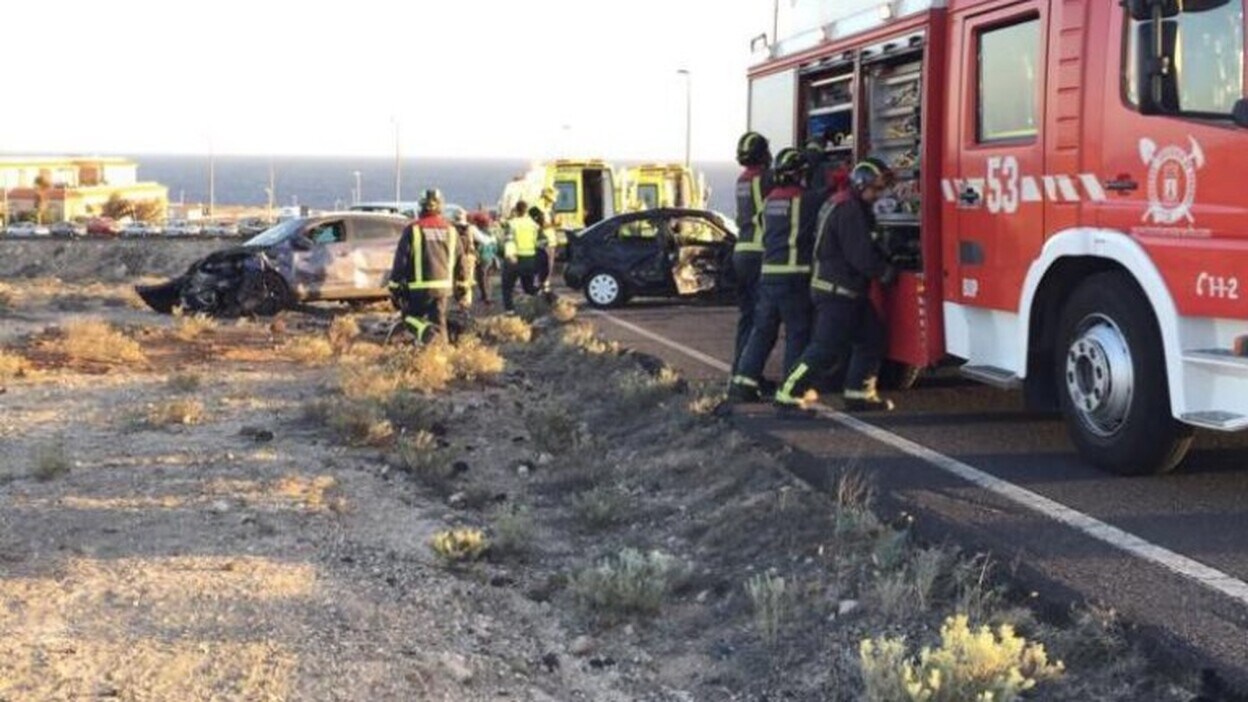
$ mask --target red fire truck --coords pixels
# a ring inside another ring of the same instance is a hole
[[[998,386],[1021,389],[1034,410],[1062,410],[1081,455],[1099,466],[1125,474],[1163,473],[1182,462],[1196,428],[1230,432],[1248,429],[1248,150],[1248,103],[1245,90],[1244,0],[796,0],[808,24],[782,41],[767,41],[766,55],[750,73],[750,125],[779,147],[827,136],[831,155],[850,161],[873,155],[888,161],[900,175],[893,196],[877,205],[883,242],[906,272],[881,302],[889,318],[891,361],[919,369],[958,359],[966,376]]]

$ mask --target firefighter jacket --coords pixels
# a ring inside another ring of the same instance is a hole
[[[459,240],[460,248],[463,253],[458,262],[457,288],[461,294],[472,290],[476,275],[476,267],[478,256],[476,238],[479,231],[473,224],[454,224]]]
[[[809,276],[812,270],[811,264],[818,213],[822,200],[815,192],[799,186],[781,186],[775,188],[766,199],[763,212],[763,256],[762,273],[763,279],[794,276]]]
[[[514,217],[507,222],[504,244],[504,253],[506,258],[511,259],[536,257],[540,232],[538,224],[528,214]]]
[[[390,286],[392,290],[407,291],[422,291],[437,297],[448,297],[452,294],[456,280],[460,279],[461,271],[460,267],[464,254],[460,238],[455,228],[440,215],[421,217],[406,228],[396,250],[391,276]]]
[[[871,280],[880,278],[888,269],[889,263],[877,245],[876,220],[871,206],[852,191],[847,191],[828,200],[819,214],[819,222],[814,255],[815,260],[812,290],[817,293],[834,294],[852,298],[858,297],[866,292]]]
[[[734,249],[734,254],[763,254],[762,236],[763,230],[762,220],[765,201],[773,186],[770,171],[763,167],[749,167],[743,171],[738,180],[736,188],[737,223],[739,232]]]

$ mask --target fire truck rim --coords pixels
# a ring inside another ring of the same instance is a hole
[[[1088,316],[1078,325],[1067,354],[1065,378],[1073,409],[1083,425],[1099,437],[1110,438],[1116,435],[1127,422],[1134,396],[1134,364],[1128,341],[1117,324],[1104,314],[1097,313]]]

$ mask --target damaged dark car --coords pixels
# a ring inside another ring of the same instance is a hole
[[[641,296],[682,297],[731,294],[736,288],[731,261],[735,237],[719,215],[708,211],[664,208],[621,215],[592,226],[569,238],[568,262],[564,272],[565,281],[570,288],[583,291],[588,302],[596,308],[610,308],[625,304],[632,298]]]
[[[284,221],[241,245],[218,251],[191,265],[185,274],[163,284],[137,287],[137,292],[153,310],[167,315],[180,307],[184,312],[224,317],[271,316],[298,303],[321,301],[366,302],[389,299],[388,279],[396,246],[409,219],[394,216],[358,213],[344,213]]]

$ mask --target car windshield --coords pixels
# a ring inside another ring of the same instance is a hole
[[[279,224],[267,230],[247,241],[244,246],[255,247],[268,247],[276,245],[287,240],[296,234],[302,226],[302,220],[290,220]]]

